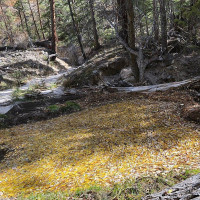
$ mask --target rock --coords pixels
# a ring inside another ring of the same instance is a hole
[[[93,58],[78,68],[70,74],[65,76],[64,78],[63,85],[65,88],[69,88],[73,87],[74,88],[88,86],[96,86],[107,85],[107,86],[116,84],[116,82],[119,82],[119,75],[122,69],[127,66],[126,59],[126,57],[121,52],[118,56],[115,51],[111,53],[105,54],[100,54],[96,57]]]
[[[184,118],[188,120],[194,121],[198,123],[200,123],[200,105],[198,104],[190,106],[189,106],[184,109]]]
[[[132,76],[133,76],[132,70],[131,67],[127,67],[129,68],[125,68],[121,70],[120,74],[120,78],[123,80],[128,78]]]
[[[199,200],[200,198],[200,174],[197,175],[192,177],[178,184],[177,184],[171,188],[166,189],[158,193],[146,196],[147,197],[142,198],[142,200],[187,200],[192,199]]]

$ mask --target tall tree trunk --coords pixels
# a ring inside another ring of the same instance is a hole
[[[41,39],[40,36],[37,26],[33,12],[33,11],[30,4],[30,0],[26,0],[28,1],[28,3],[31,14],[33,22],[35,27],[35,31],[37,35],[39,40]]]
[[[39,0],[36,0],[37,4],[38,15],[39,17],[40,27],[42,34],[44,41],[45,39],[44,31],[42,23],[40,11]]]
[[[143,17],[145,17],[145,21],[146,31],[147,36],[149,36],[149,32],[148,19],[146,8],[145,1],[143,0],[143,11],[145,16]]]
[[[169,12],[170,25],[170,29],[174,28],[174,4],[173,0],[169,0],[168,2]]]
[[[32,36],[29,28],[28,23],[27,17],[25,13],[25,10],[22,0],[19,0],[21,5],[22,11],[24,18],[27,32],[29,37],[31,37]]]
[[[131,0],[126,0],[126,6],[128,26],[127,25],[128,29],[128,42],[129,46],[133,49],[135,48],[135,31],[134,22],[135,18],[134,14],[133,1]],[[130,54],[131,60],[132,70],[135,77],[135,79],[138,83],[140,78],[140,77],[138,65],[136,60],[136,56],[132,54]]]
[[[74,29],[74,31],[77,36],[78,41],[81,49],[82,55],[85,61],[87,58],[85,54],[84,49],[85,48],[83,48],[81,36],[77,27],[75,21],[71,5],[70,0],[68,0],[69,10],[70,8],[70,14],[71,16]]]
[[[128,43],[128,21],[126,9],[126,4],[125,0],[117,0],[118,16],[118,20],[121,27],[120,34],[120,35],[124,40],[125,41]]]
[[[51,19],[51,23],[52,35],[52,51],[53,53],[57,53],[57,42],[58,40],[56,30],[56,22],[55,7],[55,0],[49,0],[50,2]]]
[[[18,9],[18,14],[20,18],[22,29],[23,30],[24,30],[24,26],[22,17],[20,9]]]
[[[95,16],[94,9],[94,0],[89,0],[89,3],[91,15],[93,28],[94,41],[95,45],[93,46],[95,46],[95,50],[98,50],[100,48],[99,39],[97,31]]]
[[[158,41],[159,39],[159,17],[158,8],[158,4],[157,0],[153,0],[153,23],[154,37],[155,41]]]
[[[166,0],[159,0],[160,4],[160,8],[161,22],[161,37],[162,49],[163,53],[167,53],[167,23],[166,8]]]

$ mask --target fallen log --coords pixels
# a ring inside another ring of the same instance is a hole
[[[164,190],[158,193],[146,196],[147,197],[142,198],[142,200],[190,200],[188,199],[199,200],[200,198],[200,174],[197,175],[192,177],[170,188]]]
[[[47,40],[43,41],[37,41],[32,44],[35,45],[37,47],[43,47],[49,49],[53,48],[51,46],[51,41]]]
[[[10,50],[14,51],[21,50],[26,50],[26,48],[20,47],[4,46],[2,47],[0,47],[0,51],[6,51]]]
[[[161,84],[155,85],[144,86],[132,87],[111,87],[108,89],[115,90],[117,92],[140,92],[149,93],[159,91],[165,91],[172,88],[177,88],[194,82],[200,80],[200,76],[190,79],[178,82],[174,82]]]

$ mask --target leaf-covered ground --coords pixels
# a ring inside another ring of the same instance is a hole
[[[172,170],[178,170],[188,168],[200,169],[200,131],[199,126],[189,122],[185,122],[179,115],[176,103],[165,102],[151,99],[132,99],[87,109],[67,116],[63,116],[50,120],[15,127],[8,129],[0,130],[1,145],[8,145],[10,149],[5,158],[0,164],[0,196],[16,196],[23,194],[38,193],[48,191],[75,191],[79,188],[86,189],[92,186],[98,185],[103,187],[111,186],[117,183],[121,183],[125,180],[132,179],[146,175],[166,174]]]

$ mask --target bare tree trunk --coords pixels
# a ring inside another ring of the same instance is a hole
[[[95,46],[95,50],[98,50],[100,48],[99,39],[97,31],[96,23],[94,9],[94,0],[89,0],[89,3],[91,15],[93,28],[93,32],[95,45],[93,46]]]
[[[51,23],[52,35],[52,52],[56,54],[57,52],[57,42],[58,40],[56,30],[56,23],[55,8],[55,0],[49,0],[50,2],[51,19]]]
[[[135,47],[135,35],[134,18],[135,18],[134,14],[133,1],[131,0],[126,0],[126,6],[128,26],[128,43],[130,47],[130,48],[134,49]],[[139,70],[138,65],[136,60],[136,56],[132,54],[130,54],[131,60],[132,70],[135,77],[136,82],[139,82]]]
[[[145,17],[145,21],[146,31],[147,36],[149,36],[149,31],[148,22],[148,18],[146,10],[145,1],[143,0],[143,9]]]
[[[28,2],[29,7],[33,21],[35,27],[35,31],[37,35],[39,40],[40,40],[40,36],[37,26],[33,12],[33,11],[30,4],[30,0],[27,0]]]
[[[170,29],[174,28],[174,4],[173,0],[169,0],[168,2],[169,6],[169,13],[170,25]]]
[[[128,44],[128,27],[127,27],[128,25],[126,8],[126,4],[125,0],[117,0],[118,14],[118,20],[120,25],[121,25],[120,35]]]
[[[162,49],[163,53],[167,53],[167,24],[166,9],[166,0],[159,0],[160,4],[160,8],[161,22],[161,37]]]
[[[77,27],[75,21],[71,5],[70,0],[68,0],[69,10],[70,8],[70,14],[71,16],[74,29],[74,31],[77,36],[78,41],[81,49],[82,55],[85,61],[87,58],[85,54],[84,49],[85,48],[83,48],[81,36]]]
[[[44,30],[43,27],[41,17],[40,11],[39,0],[36,0],[37,4],[38,15],[39,17],[40,26],[43,38],[45,40]]]
[[[159,17],[158,8],[158,4],[157,0],[153,0],[153,23],[154,37],[155,41],[158,41],[159,39]]]

